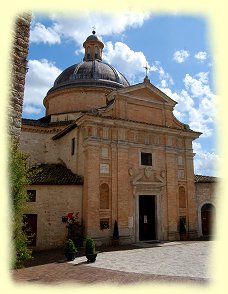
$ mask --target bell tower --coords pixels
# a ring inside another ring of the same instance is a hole
[[[84,61],[91,61],[98,60],[102,61],[102,49],[104,48],[104,44],[97,38],[96,33],[93,29],[92,33],[93,34],[89,36],[83,44],[83,46],[85,49],[85,54],[83,60]]]

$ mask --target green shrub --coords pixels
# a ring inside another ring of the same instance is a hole
[[[64,248],[65,253],[70,252],[70,253],[75,252],[77,252],[77,250],[74,243],[71,239],[68,239],[65,243],[65,250]]]
[[[24,209],[26,202],[28,198],[26,188],[29,182],[27,177],[29,173],[27,165],[27,157],[19,151],[17,145],[12,144],[10,150],[9,166],[10,190],[11,201],[12,211],[11,218],[12,224],[12,237],[14,250],[14,254],[12,262],[14,268],[19,268],[23,266],[25,260],[31,258],[32,251],[27,247],[29,243],[27,235],[23,229],[25,225],[23,221],[23,217]]]
[[[94,254],[96,252],[95,243],[93,240],[94,239],[88,238],[86,240],[86,250],[85,248],[86,254]]]

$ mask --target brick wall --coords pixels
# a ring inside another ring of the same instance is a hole
[[[62,113],[67,113],[75,111],[87,111],[93,108],[104,107],[106,104],[106,98],[105,94],[106,94],[111,90],[101,90],[100,88],[98,92],[94,86],[93,90],[89,89],[80,89],[82,90],[76,88],[70,89],[59,90],[49,94],[45,97],[44,104],[46,108],[46,115]]]

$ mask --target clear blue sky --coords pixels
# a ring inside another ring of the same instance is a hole
[[[145,65],[149,66],[150,70],[148,75],[152,84],[159,88],[178,103],[174,111],[175,116],[181,121],[190,125],[191,129],[202,132],[202,137],[194,142],[195,160],[195,172],[199,174],[212,175],[217,175],[215,167],[218,158],[216,148],[216,128],[214,123],[215,117],[214,109],[215,105],[215,94],[213,84],[213,52],[211,52],[207,21],[203,18],[177,14],[167,15],[157,15],[146,13],[123,12],[115,15],[110,13],[104,14],[89,12],[87,14],[71,16],[71,18],[66,15],[34,15],[32,23],[31,30],[28,67],[26,82],[23,117],[36,119],[45,115],[42,101],[48,91],[52,86],[56,77],[67,67],[81,61],[83,57],[82,43],[91,32],[94,25],[98,36],[106,44],[103,53],[103,60],[111,64],[124,74],[131,84],[142,82],[145,75]]]

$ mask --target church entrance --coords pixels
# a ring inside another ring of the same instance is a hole
[[[139,239],[140,241],[149,240],[156,240],[156,211],[155,207],[156,203],[155,200],[155,196],[149,195],[140,195],[139,198]]]

